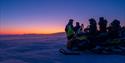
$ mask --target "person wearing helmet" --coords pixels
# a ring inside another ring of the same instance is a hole
[[[67,47],[68,49],[72,49],[73,45],[72,43],[73,39],[75,33],[74,32],[73,22],[74,20],[73,19],[69,19],[69,21],[65,28],[65,30],[68,42],[67,43]]]

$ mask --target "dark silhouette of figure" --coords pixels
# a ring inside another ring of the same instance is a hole
[[[76,26],[74,28],[75,34],[77,34],[81,31],[80,30],[81,27],[79,22],[76,22]]]
[[[125,38],[125,27],[124,25],[121,29],[121,37]]]
[[[81,24],[79,36],[78,34],[77,38],[79,42],[78,44],[80,44],[78,46],[79,50],[84,51],[82,50],[87,50],[89,47],[88,35],[87,37],[88,33],[87,31],[84,31],[84,24]],[[87,30],[87,29],[86,28],[86,30]]]
[[[125,27],[124,25],[121,29],[121,39],[122,37],[121,41],[123,46],[125,46]]]
[[[107,21],[108,20],[104,19],[104,17],[100,17],[99,20],[99,24],[98,22],[99,28],[99,32],[97,38],[98,42],[103,43],[108,39],[107,26]]]
[[[104,17],[100,17],[99,20],[99,24],[98,22],[99,26],[99,31],[102,32],[107,32],[107,20],[104,19]]]
[[[121,29],[120,22],[119,20],[115,19],[110,25],[108,28],[108,31],[110,39],[112,39],[119,38]]]
[[[97,31],[97,24],[95,19],[91,18],[90,20],[89,18],[89,24],[90,22],[89,29],[89,34],[94,35],[96,35]]]
[[[78,48],[78,50],[86,50],[88,48],[88,44],[87,35],[85,32],[83,32],[84,25],[82,23],[81,26],[80,26],[79,22],[76,22],[76,27],[75,25],[74,29],[76,32],[75,36],[76,34],[75,39],[76,39],[74,43],[75,43]]]
[[[91,18],[90,20],[89,18],[89,24],[90,22],[89,28],[88,39],[90,42],[89,49],[92,49],[96,47],[96,40],[97,28],[96,24],[97,24],[95,19]]]
[[[84,32],[84,24],[81,24],[81,31]]]
[[[77,48],[79,50],[92,50],[90,51],[96,50],[97,52],[96,48],[97,45],[98,46],[100,47],[98,48],[97,49],[100,49],[97,51],[112,51],[112,48],[118,48],[116,47],[123,45],[121,46],[125,46],[122,44],[125,44],[125,26],[121,27],[120,25],[120,21],[116,19],[111,22],[108,28],[107,25],[107,20],[103,18],[105,17],[100,17],[99,20],[99,24],[98,22],[99,28],[99,32],[97,29],[97,25],[96,20],[92,18],[90,19],[89,20],[89,26],[86,26],[88,27],[84,29],[84,25],[82,23],[80,27],[80,23],[78,22],[76,22],[76,26],[74,28],[73,26],[73,22],[74,20],[72,19],[71,18],[65,28],[65,30],[67,37],[67,48],[71,50],[73,50],[75,47],[75,49]],[[82,31],[83,29],[84,31],[84,32]]]
[[[74,32],[73,22],[74,20],[73,19],[69,19],[69,21],[65,28],[65,30],[67,37],[68,41],[67,44],[67,48],[70,49],[73,47],[72,40],[73,42]]]
[[[71,18],[65,28],[65,31],[67,35],[67,39],[69,40],[72,39],[73,35],[74,35],[74,31],[73,22],[75,20],[72,19]]]

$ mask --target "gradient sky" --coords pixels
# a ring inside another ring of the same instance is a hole
[[[120,20],[122,25],[125,25],[125,0],[0,0],[0,34],[23,34],[36,33],[38,34],[43,33],[47,34],[48,33],[63,32],[66,24],[70,18],[74,19],[76,23],[76,21],[77,21],[81,23],[84,23],[86,27],[88,24],[88,19],[93,17],[94,18],[98,21],[98,18],[101,16],[103,16],[108,20],[109,24],[112,20],[116,19]]]

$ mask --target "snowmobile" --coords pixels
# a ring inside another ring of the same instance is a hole
[[[85,50],[88,46],[89,41],[87,40],[86,36],[81,35],[80,34],[78,38],[76,35],[73,37],[74,38],[69,41],[71,42],[67,44],[68,48],[63,48],[59,49],[59,52],[65,55],[78,55],[82,52],[81,51]],[[70,50],[69,48],[70,46]],[[84,33],[84,35],[85,35],[85,34]]]
[[[125,55],[125,38],[116,38],[118,39],[109,40],[108,39],[105,43],[96,45],[96,47],[91,50],[90,51],[97,54],[107,54],[105,55],[114,54],[118,55],[116,54],[121,55]]]
[[[59,49],[59,52],[65,55],[80,55],[82,51],[83,52],[88,51],[91,53],[97,54],[110,55],[114,54],[117,55],[125,55],[125,38],[116,38],[118,39],[109,40],[108,39],[105,43],[96,45],[96,47],[92,49],[87,48],[88,45],[89,47],[89,42],[87,41],[85,41],[80,43],[78,48],[74,48],[71,50],[67,50],[69,49],[63,48]],[[87,46],[84,45],[88,44]],[[82,48],[82,49],[79,48],[83,47]]]

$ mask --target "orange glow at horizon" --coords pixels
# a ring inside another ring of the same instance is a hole
[[[5,28],[7,29],[2,29],[0,30],[0,34],[49,34],[61,32],[64,32],[64,28],[60,27],[50,27],[42,28],[38,27],[40,28],[34,27],[35,28],[32,27],[30,28],[18,28],[14,29],[16,28],[10,28],[12,29],[8,28],[10,29]]]

